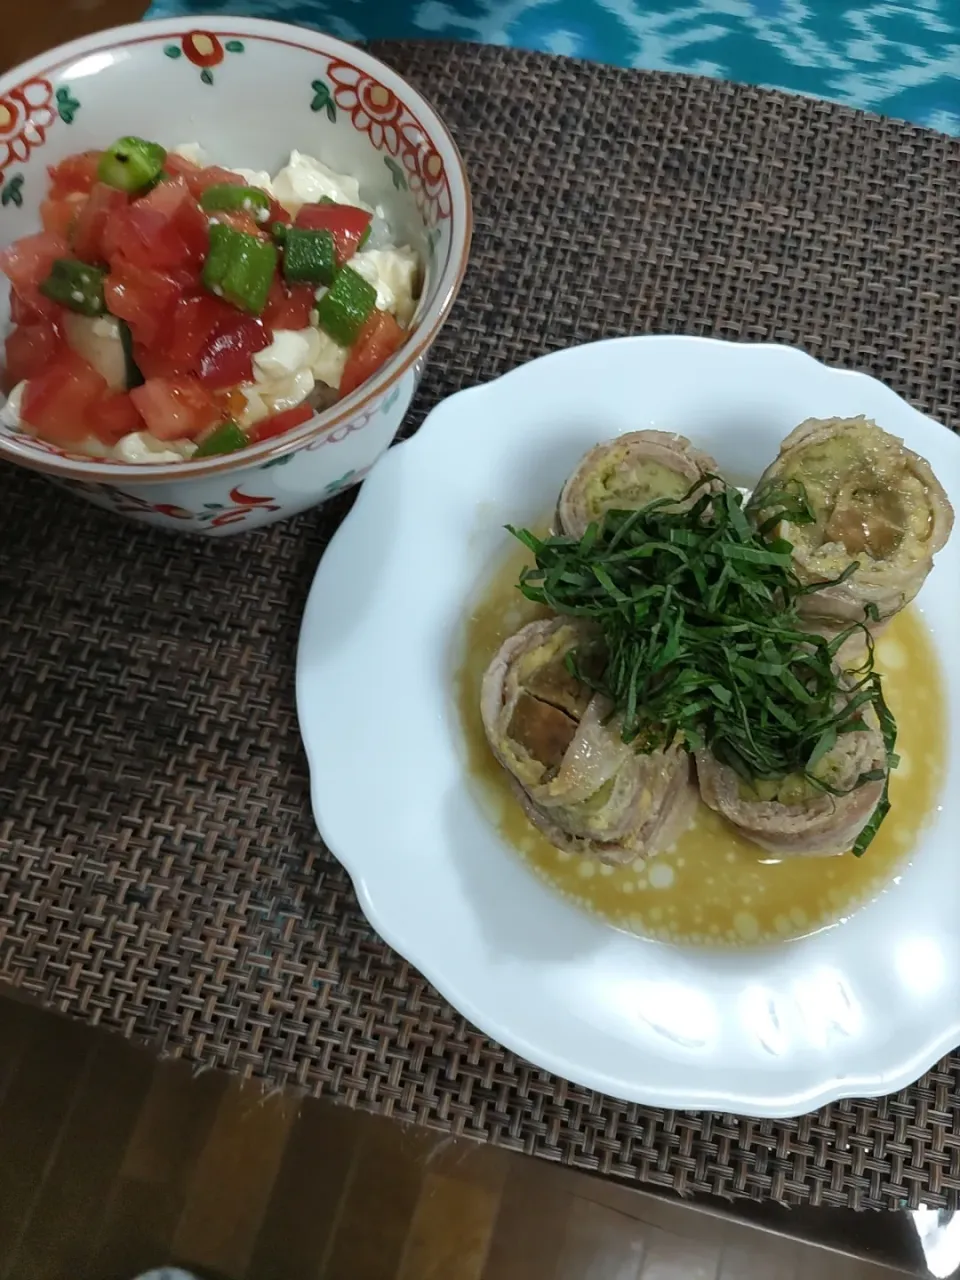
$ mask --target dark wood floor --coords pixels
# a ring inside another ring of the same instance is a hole
[[[148,1267],[176,1262],[222,1280],[878,1280],[905,1273],[836,1254],[632,1188],[517,1155],[311,1100],[267,1093],[217,1072],[194,1076],[182,1062],[162,1062],[118,1037],[0,996],[0,1280],[123,1280]]]

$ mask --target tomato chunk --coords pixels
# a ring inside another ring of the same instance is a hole
[[[315,286],[308,284],[287,285],[277,276],[273,281],[263,315],[264,322],[269,329],[300,330],[307,328],[310,320],[310,312],[316,307]]]
[[[80,210],[84,203],[84,196],[73,195],[62,199],[44,199],[40,205],[40,217],[44,232],[50,232],[64,239],[69,239]]]
[[[63,237],[50,232],[37,232],[36,236],[25,236],[0,252],[0,269],[25,301],[31,301],[39,286],[50,274],[50,269],[56,258],[70,256],[70,247]]]
[[[113,213],[107,222],[102,235],[104,256],[113,264],[127,262],[137,267],[167,271],[188,270],[197,280],[209,245],[208,221],[183,180],[160,183],[149,195]]]
[[[340,382],[340,392],[342,396],[348,395],[377,371],[403,344],[406,334],[394,317],[389,313],[375,310],[366,323],[348,356]]]
[[[80,208],[73,231],[72,242],[76,256],[85,262],[94,264],[108,261],[104,242],[104,236],[109,220],[127,207],[129,202],[125,193],[101,183],[95,183],[89,196]]]
[[[276,438],[309,421],[315,415],[315,411],[309,404],[302,404],[262,420],[253,427],[249,435],[250,443],[258,443],[268,439]]]
[[[221,415],[216,400],[196,379],[189,377],[174,378],[148,378],[142,386],[132,390],[129,395],[152,435],[161,440],[195,438],[220,420]]]
[[[297,214],[294,225],[305,229],[330,231],[334,240],[338,265],[342,267],[356,252],[372,221],[372,215],[368,212],[353,206],[334,204],[306,204],[301,207]]]
[[[200,355],[199,377],[206,387],[217,389],[225,389],[253,379],[252,356],[270,345],[271,339],[262,321],[256,318],[235,312],[233,316],[220,325],[210,336]]]
[[[114,316],[127,321],[137,342],[145,346],[152,346],[164,333],[177,303],[187,292],[189,281],[172,274],[135,266],[131,263],[119,261],[107,278],[104,289],[107,308]]]
[[[22,381],[37,377],[51,364],[61,345],[61,338],[55,326],[47,320],[39,319],[32,323],[16,326],[8,336],[5,343],[5,379],[8,390]]]
[[[201,355],[213,334],[218,328],[236,317],[238,313],[230,304],[207,294],[184,296],[176,303],[169,325],[169,333],[160,346],[153,349],[156,356],[168,364],[168,372],[176,371],[186,374],[199,372]]]
[[[87,418],[91,433],[106,444],[114,444],[128,434],[143,430],[144,423],[130,393],[121,392],[107,395],[93,403],[88,411]]]
[[[76,445],[90,433],[89,416],[92,406],[107,394],[107,384],[97,371],[73,351],[64,346],[44,372],[28,381],[21,405],[21,417],[40,436],[62,446]]]
[[[195,199],[199,199],[207,188],[218,185],[230,185],[243,186],[248,185],[242,177],[218,166],[200,167],[181,157],[171,153],[166,157],[165,170],[170,175],[184,180]]]
[[[49,194],[52,199],[58,199],[72,193],[88,194],[97,180],[97,171],[102,151],[88,151],[67,157],[57,165],[48,168],[51,185]]]
[[[214,220],[239,232],[257,237],[265,240],[270,238],[269,224],[261,224],[248,212],[242,210],[230,211],[222,210],[210,215]]]

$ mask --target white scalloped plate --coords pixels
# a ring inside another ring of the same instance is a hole
[[[960,440],[870,377],[825,367],[796,349],[678,337],[642,337],[603,342],[553,354],[440,404],[413,439],[379,461],[319,567],[306,611],[298,659],[298,712],[311,770],[313,807],[321,834],[353,878],[362,907],[376,930],[485,1033],[545,1069],[617,1097],[673,1108],[703,1108],[770,1116],[796,1115],[840,1097],[883,1094],[904,1087],[960,1042],[960,855],[951,851],[950,831],[960,831],[960,758],[954,746],[960,717],[960,676],[950,658],[960,649],[960,534],[942,552],[918,602],[942,659],[954,740],[938,813],[923,833],[901,880],[843,924],[783,945],[727,950],[681,947],[631,937],[574,908],[534,877],[492,826],[468,778],[453,688],[457,642],[467,603],[506,549],[505,522],[528,523],[549,509],[574,462],[599,438],[646,427],[685,431],[733,476],[753,478],[789,430],[805,417],[866,413],[927,458],[960,510]]]

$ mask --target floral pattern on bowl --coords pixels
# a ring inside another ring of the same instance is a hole
[[[48,167],[69,154],[102,146],[121,130],[156,138],[168,146],[197,139],[216,163],[249,168],[274,168],[293,147],[319,157],[338,171],[354,174],[368,203],[383,206],[398,236],[416,246],[426,267],[423,295],[406,344],[375,377],[326,413],[281,438],[227,456],[196,462],[139,466],[72,455],[0,424],[0,458],[42,472],[61,486],[122,516],[182,531],[216,536],[271,523],[328,500],[363,477],[398,432],[419,380],[427,350],[448,313],[465,270],[471,231],[470,198],[461,159],[444,126],[419,94],[381,62],[327,35],[257,20],[208,18],[188,29],[172,20],[110,30],[51,52],[0,78],[0,246],[37,229]],[[264,111],[251,110],[259,84],[272,86]],[[0,335],[8,322],[6,290],[0,288]],[[160,91],[148,96],[141,91],[147,79]]]

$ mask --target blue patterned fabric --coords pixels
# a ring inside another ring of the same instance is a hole
[[[960,135],[960,0],[156,0],[149,16],[218,12],[266,17],[323,29],[348,40],[410,38],[463,39],[571,55],[628,67],[696,73],[809,94]]]

